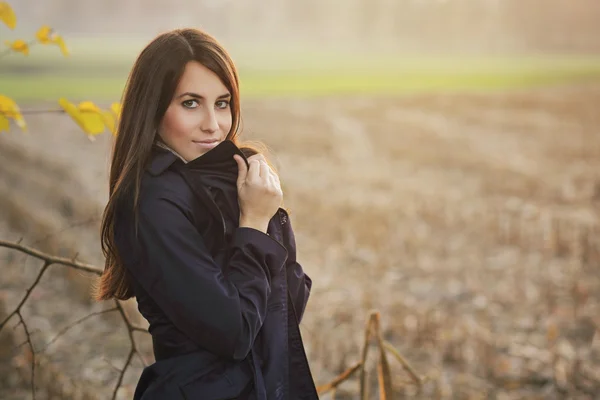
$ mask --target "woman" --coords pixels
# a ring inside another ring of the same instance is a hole
[[[96,300],[137,298],[139,312],[148,320],[156,362],[143,370],[135,392],[134,399],[318,399],[298,327],[309,296],[311,281],[296,260],[294,236],[287,213],[280,207],[282,196],[279,179],[261,154],[250,148],[238,148],[237,143],[240,108],[237,71],[228,54],[209,34],[193,29],[179,29],[158,35],[139,55],[128,80],[110,170],[110,196],[102,220],[102,246],[106,259],[105,270],[95,290]]]

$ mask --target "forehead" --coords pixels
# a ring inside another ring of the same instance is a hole
[[[205,97],[212,96],[218,97],[218,96],[229,93],[226,87],[215,73],[197,61],[191,61],[186,64],[185,68],[176,90],[177,94],[188,92],[195,93]]]

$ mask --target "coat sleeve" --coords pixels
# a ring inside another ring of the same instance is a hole
[[[132,273],[176,327],[201,347],[221,356],[240,360],[245,358],[253,346],[254,340],[266,316],[271,274],[278,273],[286,261],[287,251],[282,245],[259,230],[244,227],[236,229],[230,244],[226,277],[221,268],[212,258],[199,232],[177,202],[166,196],[151,196],[140,200],[138,219],[138,240],[142,256],[141,262],[134,264]]]
[[[291,221],[288,214],[284,212],[282,216],[284,223],[282,223],[283,237],[284,243],[288,254],[285,266],[287,276],[288,288],[294,309],[299,323],[301,322],[310,294],[312,284],[312,280],[304,271],[302,267],[296,258],[296,243]]]

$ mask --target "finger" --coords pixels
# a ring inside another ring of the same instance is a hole
[[[245,181],[248,171],[248,167],[242,157],[237,154],[233,156],[238,166],[238,185],[240,185]]]
[[[253,159],[255,159],[259,161],[266,161],[266,159],[263,154],[259,153],[258,153],[248,157],[248,159],[249,161]]]
[[[247,180],[255,182],[258,182],[260,179],[260,163],[258,160],[254,159],[249,161],[249,167],[247,176]]]
[[[270,168],[266,161],[262,160],[264,161],[260,161],[260,174],[261,178],[265,179],[265,180],[270,176],[271,172]]]
[[[280,181],[279,175],[274,171],[271,168],[271,173],[276,181],[277,182],[279,183]]]
[[[268,178],[269,186],[275,191],[279,191],[280,189],[280,185],[277,179],[276,180],[276,175],[275,175],[271,173]]]

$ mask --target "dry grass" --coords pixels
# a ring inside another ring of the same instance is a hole
[[[506,399],[592,399],[600,389],[600,319],[600,226],[598,209],[600,205],[600,85],[490,94],[417,95],[400,98],[326,98],[315,100],[273,99],[244,103],[246,137],[265,141],[275,153],[297,237],[300,259],[315,283],[302,328],[313,372],[319,384],[325,384],[360,363],[364,344],[364,325],[373,309],[379,310],[381,340],[392,344],[426,380],[418,387],[399,362],[389,359],[390,379],[396,397],[463,399],[489,398]],[[82,210],[97,210],[105,199],[105,178],[108,137],[91,144],[60,116],[31,117],[32,133],[0,138],[0,144],[23,147],[23,169],[36,158],[53,159],[67,167],[69,180],[84,187],[45,187],[50,199],[69,198],[78,219]],[[1,199],[24,197],[44,211],[30,211],[29,219],[43,218],[44,230],[59,230],[73,221],[30,197],[43,195],[25,184],[15,191],[4,185]],[[81,259],[100,266],[94,228],[87,226],[63,234],[71,240],[80,237]],[[356,374],[336,388],[337,399],[358,397],[361,374]],[[370,398],[377,398],[375,365],[367,359],[366,366]],[[0,217],[7,221],[20,202],[16,199],[4,205]],[[31,231],[17,219],[12,226],[15,234],[33,238]],[[19,179],[36,179],[33,171]]]
[[[424,95],[399,99],[331,99],[309,103],[274,101],[253,104],[246,124],[271,144],[278,156],[305,264],[317,280],[304,325],[315,375],[325,381],[360,361],[362,335],[360,329],[370,308],[378,308],[383,316],[383,335],[415,363],[416,369],[431,377],[417,398],[473,398],[489,396],[501,398],[563,398],[570,395],[592,398],[599,377],[588,374],[600,365],[598,350],[590,347],[598,324],[600,231],[598,225],[600,146],[598,102],[600,89],[596,86],[489,95]],[[358,382],[340,386],[350,393],[358,389]],[[398,394],[409,396],[415,387],[398,388]],[[560,379],[557,370],[566,371]]]

